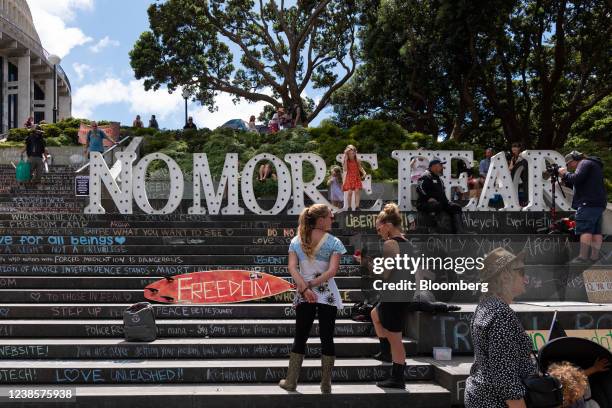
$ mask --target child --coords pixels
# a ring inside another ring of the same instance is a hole
[[[600,359],[598,358],[592,367],[583,370],[566,361],[551,364],[548,370],[549,374],[559,379],[563,387],[563,408],[599,408],[599,404],[590,398],[590,390],[588,377],[599,372],[603,372],[609,370],[607,359]]]
[[[365,171],[362,166],[360,161],[357,157],[357,151],[356,147],[352,145],[348,145],[344,152],[343,164],[344,182],[342,188],[344,192],[344,205],[343,210],[347,210],[350,202],[352,210],[359,210],[360,198],[360,191],[362,188],[361,178],[365,176]]]
[[[330,170],[330,175],[327,182],[329,189],[328,193],[329,197],[328,197],[334,207],[342,208],[344,203],[343,202],[344,199],[342,189],[342,169],[338,166],[332,166]]]

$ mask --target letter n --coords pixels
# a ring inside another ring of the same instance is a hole
[[[119,212],[123,214],[132,214],[132,165],[136,158],[136,153],[132,152],[124,152],[116,153],[116,157],[121,163],[121,167],[120,178],[121,188],[120,188],[107,165],[101,153],[97,152],[90,152],[89,205],[85,207],[84,213],[89,214],[105,214],[106,210],[101,206],[101,186],[104,184]]]

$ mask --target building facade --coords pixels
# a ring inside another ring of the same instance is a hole
[[[54,106],[57,110],[57,120],[71,117],[71,87],[66,74],[59,65],[54,66],[49,60],[50,55],[43,47],[33,22],[30,10],[26,0],[0,0],[0,133],[5,133],[11,128],[22,127],[29,117],[33,117],[35,123],[45,120],[48,124],[53,121]]]

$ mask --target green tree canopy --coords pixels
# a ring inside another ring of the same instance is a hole
[[[296,112],[299,107],[301,123],[307,124],[327,106],[333,93],[353,75],[356,66],[355,43],[358,27],[358,10],[353,0],[300,0],[289,5],[283,0],[169,0],[152,4],[148,10],[150,31],[143,32],[130,53],[131,64],[138,79],[144,78],[145,89],[156,89],[165,84],[171,92],[182,86],[198,101],[211,110],[215,109],[214,96],[220,92],[231,93],[236,100],[265,101],[276,107],[283,106]],[[315,107],[309,112],[305,109],[303,95],[308,86],[323,92]]]
[[[562,146],[579,118],[612,92],[612,79],[610,5],[604,0],[511,0],[379,0],[365,15],[365,27],[361,35],[363,64],[354,77],[335,97],[334,104],[340,122],[358,116],[397,117],[405,128],[467,141],[490,139],[501,134],[506,143],[521,142],[530,147],[553,148]]]

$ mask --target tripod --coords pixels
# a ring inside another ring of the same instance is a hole
[[[551,216],[551,233],[559,232],[559,227],[557,224],[556,197],[556,185],[558,185],[561,192],[564,198],[567,198],[563,190],[559,179],[558,166],[554,166],[547,172],[550,174],[551,188],[551,208],[550,212]]]

